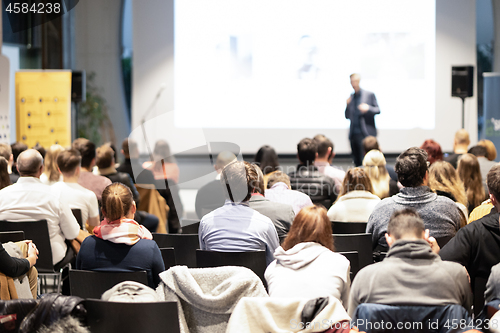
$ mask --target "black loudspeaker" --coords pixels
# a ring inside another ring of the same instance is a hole
[[[473,84],[474,66],[452,66],[452,97],[459,97],[463,98],[468,97],[473,97]]]
[[[72,74],[71,100],[73,102],[79,103],[80,102],[85,102],[86,100],[86,72],[84,71],[73,71]]]

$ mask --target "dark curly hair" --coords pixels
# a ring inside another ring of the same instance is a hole
[[[417,147],[411,147],[399,155],[396,161],[395,168],[395,172],[397,173],[399,182],[406,187],[416,187],[422,185],[426,173],[428,168],[427,163],[428,155],[426,151]]]

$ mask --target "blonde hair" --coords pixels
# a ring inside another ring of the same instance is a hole
[[[429,171],[429,186],[431,190],[435,192],[438,191],[449,193],[455,198],[455,201],[460,203],[467,207],[468,203],[467,198],[465,191],[464,185],[457,172],[453,166],[449,162],[443,161],[436,161],[430,166]]]
[[[462,155],[458,162],[458,166],[457,170],[458,174],[462,181],[463,181],[467,197],[469,203],[472,207],[476,207],[480,205],[482,201],[484,201],[486,197],[484,188],[482,184],[482,178],[480,170],[479,163],[476,156],[468,153]]]
[[[51,146],[48,150],[46,154],[44,163],[45,167],[44,173],[47,177],[49,181],[58,181],[60,178],[60,174],[58,170],[57,161],[57,157],[64,149],[61,145],[57,144]]]
[[[458,144],[468,145],[470,144],[469,133],[464,129],[459,129],[455,134],[455,143]]]
[[[390,177],[387,171],[386,166],[386,161],[383,153],[378,150],[373,149],[366,154],[363,160],[363,166],[371,181],[373,192],[377,196],[382,199],[389,196],[389,187]]]
[[[487,152],[486,156],[488,160],[492,161],[496,159],[497,155],[497,151],[495,146],[492,141],[488,140],[480,140],[478,143],[478,145],[483,146],[486,148]]]

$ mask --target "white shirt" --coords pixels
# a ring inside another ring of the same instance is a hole
[[[82,214],[82,221],[85,227],[85,224],[89,218],[99,217],[99,210],[97,198],[94,192],[91,191],[76,183],[58,182],[51,186],[56,190],[61,193],[61,197],[63,197],[68,204],[71,209],[80,209]]]
[[[380,202],[380,198],[368,191],[355,190],[347,193],[339,198],[329,209],[327,215],[331,221],[348,222],[367,222],[376,205]]]
[[[265,189],[265,198],[271,201],[286,204],[291,205],[296,216],[301,209],[308,206],[312,206],[313,204],[310,198],[307,194],[294,190],[290,190],[287,184],[279,182],[274,184],[270,189]]]
[[[42,173],[40,177],[40,181],[44,184],[48,185],[52,185],[58,182],[62,182],[63,181],[63,177],[61,174],[57,181],[49,181],[47,174],[43,173]]]
[[[334,179],[335,183],[336,191],[337,195],[339,193],[342,186],[342,183],[345,176],[345,172],[339,168],[333,167],[326,162],[321,162],[315,161],[314,164],[318,169],[319,172],[333,179]]]
[[[31,177],[20,177],[17,183],[0,190],[0,220],[17,221],[37,220],[46,219],[47,221],[54,265],[63,259],[67,250],[65,239],[71,240],[77,237],[80,229],[79,225],[66,202],[61,199],[60,193],[52,189],[52,187],[44,184],[37,178]]]

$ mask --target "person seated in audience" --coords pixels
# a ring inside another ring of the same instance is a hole
[[[295,218],[289,233],[282,246],[277,248],[274,254],[276,259],[266,268],[265,277],[267,282],[270,297],[293,298],[305,298],[310,299],[330,296],[340,300],[347,310],[350,286],[350,262],[341,254],[335,253],[334,240],[332,234],[331,223],[328,218],[324,207],[315,205],[303,208]]]
[[[491,168],[492,167],[497,164],[497,162],[488,160],[489,159],[485,156],[487,155],[487,150],[485,146],[478,145],[471,147],[468,152],[469,153],[477,157],[477,158],[479,165],[482,178],[483,187],[484,187],[487,193],[486,176],[487,174]]]
[[[380,198],[377,195],[373,194],[372,184],[366,172],[361,168],[353,168],[348,170],[342,184],[341,191],[337,200],[330,208],[328,211],[328,217],[330,221],[351,222],[367,222],[374,208],[380,202]]]
[[[495,208],[490,213],[460,229],[454,237],[440,250],[439,254],[443,260],[452,261],[456,262],[466,267],[471,279],[471,284],[474,290],[476,277],[487,279],[493,266],[500,262],[500,240],[499,215],[498,210],[500,206],[500,165],[495,165],[487,175],[487,183],[490,195],[490,199]]]
[[[455,263],[442,261],[435,252],[440,250],[436,240],[429,236],[429,231],[425,229],[424,222],[415,210],[408,208],[393,213],[388,223],[387,232],[384,236],[390,248],[384,260],[380,262],[365,267],[359,271],[351,286],[348,311],[351,316],[355,311],[357,306],[362,303],[373,303],[391,305],[427,305],[442,306],[450,304],[459,304],[469,311],[472,303],[472,295],[466,270],[460,265]]]
[[[44,171],[40,177],[40,181],[47,185],[52,185],[57,182],[62,181],[62,175],[59,173],[56,160],[59,153],[65,150],[61,145],[55,144],[50,147],[48,151],[44,160]]]
[[[429,188],[438,195],[446,196],[455,202],[461,213],[461,220],[460,227],[463,227],[467,223],[468,215],[468,211],[467,206],[468,204],[464,186],[457,172],[449,162],[443,161],[436,161],[429,167],[429,182],[428,180]]]
[[[17,183],[0,190],[0,220],[11,221],[30,221],[45,219],[47,222],[52,252],[52,258],[55,267],[61,267],[73,261],[75,253],[72,247],[67,245],[65,241],[76,239],[80,243],[88,235],[81,230],[66,201],[59,192],[49,186],[42,183],[39,179],[43,170],[43,159],[39,152],[33,149],[29,149],[20,154],[17,161],[17,167],[20,174],[20,177]]]
[[[149,170],[144,169],[139,162],[139,151],[136,142],[129,138],[123,139],[121,153],[124,155],[125,159],[116,170],[120,173],[128,173],[134,184],[155,184],[154,174]]]
[[[368,136],[364,138],[362,142],[364,154],[365,156],[369,151],[373,150],[377,150],[381,152],[383,151],[380,147],[376,137],[374,136]],[[392,180],[396,181],[397,182],[398,181],[397,176],[397,175],[394,170],[394,167],[388,164],[386,164],[386,168]]]
[[[2,156],[0,156],[0,189],[2,189],[12,184],[10,176],[8,172],[8,161]]]
[[[12,172],[17,175],[19,175],[19,173],[17,169],[17,159],[20,154],[21,153],[26,150],[28,149],[27,145],[21,142],[16,142],[12,144],[11,145],[11,150],[13,155],[13,159]]]
[[[431,139],[429,139],[424,141],[420,148],[426,151],[428,155],[428,162],[429,162],[431,166],[434,162],[443,160],[443,154],[440,144],[435,141]]]
[[[291,188],[309,195],[313,203],[322,205],[329,208],[336,199],[337,195],[334,180],[328,176],[321,174],[314,163],[318,155],[317,150],[317,143],[313,140],[309,138],[303,138],[297,146],[298,156],[300,162],[295,171],[289,173]]]
[[[82,218],[83,228],[86,224],[92,228],[99,225],[99,210],[98,201],[95,193],[78,184],[81,167],[81,156],[79,152],[73,148],[69,150],[65,150],[59,154],[56,161],[59,172],[63,175],[63,182],[58,182],[52,185],[66,200],[71,209],[80,209]]]
[[[427,153],[422,149],[415,147],[408,149],[399,155],[396,161],[395,170],[398,175],[399,182],[404,186],[397,195],[382,200],[375,208],[368,221],[366,232],[372,233],[372,244],[374,249],[378,246],[382,249],[387,249],[385,235],[389,219],[393,212],[406,208],[415,208],[424,222],[426,229],[429,229],[431,236],[438,238],[442,237],[453,236],[459,228],[460,224],[460,215],[459,210],[452,200],[443,196],[439,196],[431,191],[428,186],[428,170]]]
[[[32,149],[34,149],[38,151],[44,159],[45,161],[46,153],[46,149],[41,145],[37,142],[35,146],[32,147]]]
[[[486,157],[489,161],[493,161],[496,159],[497,155],[497,151],[495,145],[492,141],[484,139],[482,140],[480,140],[477,145],[484,146],[487,150]]]
[[[495,265],[491,268],[491,272],[487,281],[486,288],[486,290],[484,294],[485,298],[485,303],[492,302],[490,301],[496,300],[500,300],[500,263]]]
[[[453,148],[453,153],[444,158],[444,160],[452,164],[456,170],[458,163],[460,156],[467,153],[468,148],[470,141],[468,132],[464,129],[459,129],[455,134]]]
[[[102,192],[106,187],[112,183],[111,180],[106,177],[92,174],[92,170],[95,166],[96,150],[96,145],[87,139],[83,138],[78,138],[73,142],[72,147],[80,152],[82,158],[81,165],[81,170],[79,178],[78,183],[85,188],[92,191],[96,194],[98,201],[101,201]]]
[[[266,189],[264,195],[269,201],[290,205],[292,206],[295,216],[298,214],[301,209],[308,206],[312,206],[313,204],[309,196],[301,192],[295,190],[291,190],[290,180],[289,176],[281,171],[276,171],[269,177]]]
[[[288,232],[295,217],[295,214],[291,205],[269,201],[264,195],[265,191],[262,171],[260,169],[257,165],[253,164],[253,168],[249,170],[248,176],[252,188],[251,197],[249,201],[249,207],[270,218],[275,227],[279,237],[285,237]]]
[[[0,143],[0,156],[4,157],[5,159],[8,163],[8,175],[12,184],[18,181],[19,175],[12,172],[12,168],[14,160],[12,152],[11,146],[7,144]]]
[[[264,187],[267,188],[268,177],[280,169],[279,161],[278,160],[278,156],[275,150],[270,146],[264,144],[257,152],[255,156],[254,161],[261,169],[264,176]]]
[[[204,216],[200,221],[199,232],[200,249],[204,250],[228,252],[235,252],[265,250],[267,265],[274,260],[274,252],[279,245],[279,239],[275,226],[269,218],[250,208],[248,202],[250,200],[253,187],[250,183],[250,173],[255,172],[254,166],[247,162],[236,161],[227,165],[221,172],[221,182],[226,199],[224,206],[219,208]]]
[[[152,171],[156,179],[162,179],[167,180],[176,184],[180,183],[179,182],[179,169],[177,165],[175,157],[171,153],[169,145],[165,140],[158,140],[155,145],[153,152],[154,157],[154,161],[149,161],[142,164],[144,168]]]
[[[461,156],[458,162],[457,172],[464,185],[467,197],[468,203],[468,211],[471,212],[476,207],[480,205],[483,201],[487,199],[488,195],[488,191],[484,189],[482,182],[482,178],[478,161],[474,155],[466,153]]]
[[[372,150],[366,154],[363,159],[363,167],[371,182],[372,188],[372,192],[376,195],[381,199],[397,194],[399,191],[399,189],[396,181],[392,180],[389,175],[386,168],[386,161],[383,153],[378,150]]]
[[[148,276],[148,285],[153,288],[157,287],[160,281],[159,274],[165,270],[161,253],[150,232],[143,226],[133,220],[136,208],[131,191],[128,187],[120,183],[113,183],[105,188],[102,195],[102,211],[104,218],[100,225],[94,228],[94,235],[86,239],[82,244],[76,260],[76,269],[109,272],[115,271],[117,272],[146,271]]]
[[[220,179],[220,176],[223,168],[227,165],[237,160],[236,156],[232,152],[224,151],[218,154],[214,168],[216,170],[217,174],[216,178],[203,186],[198,190],[195,201],[195,208],[197,215],[200,220],[205,215],[214,210],[223,206],[225,201],[225,198]]]
[[[39,252],[35,244],[29,240],[14,243],[20,245],[22,253],[25,247],[28,252],[24,254],[27,258],[17,258],[10,255],[6,250],[0,241],[0,273],[12,278],[20,277],[27,273],[32,295],[35,300],[37,297],[37,280],[38,274],[36,269],[34,266],[37,261]]]
[[[333,160],[335,156],[334,145],[332,141],[322,134],[317,134],[314,138],[317,144],[318,154],[314,162],[314,164],[318,169],[320,173],[330,177],[335,181],[337,195],[340,191],[342,182],[345,176],[345,172],[339,168],[331,166]]]
[[[492,204],[490,199],[487,199],[473,210],[470,214],[467,223],[470,223],[479,219],[487,215],[492,212],[496,212],[496,208]]]

